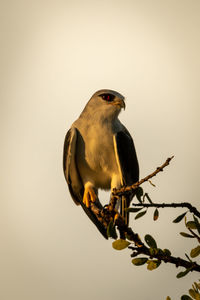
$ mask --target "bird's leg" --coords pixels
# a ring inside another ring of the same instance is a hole
[[[127,204],[127,200],[125,196],[122,196],[121,201],[122,205],[121,203],[121,214],[124,219],[126,225],[128,225],[128,213],[126,211],[127,207],[128,208]]]
[[[85,183],[85,186],[83,198],[83,202],[86,206],[87,207],[89,208],[90,206],[90,202],[96,202],[96,199],[98,199],[97,192],[93,185],[91,183],[87,183],[86,185]]]

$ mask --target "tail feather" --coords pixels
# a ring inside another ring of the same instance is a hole
[[[81,200],[80,203],[83,209],[92,222],[93,222],[102,235],[103,235],[105,239],[108,239],[107,232],[107,230],[102,223],[98,220],[96,216],[92,211],[91,209],[86,207],[84,203]],[[99,201],[98,203],[95,204],[99,207],[97,208],[101,209],[102,207],[102,206]]]

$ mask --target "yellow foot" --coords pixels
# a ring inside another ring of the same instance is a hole
[[[114,224],[119,217],[120,215],[117,211],[114,217]]]
[[[84,195],[83,198],[83,202],[86,206],[87,207],[89,208],[90,206],[90,202],[95,202],[97,198],[97,196],[93,187],[89,186],[90,187],[85,187]]]

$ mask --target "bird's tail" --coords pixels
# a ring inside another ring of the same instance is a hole
[[[81,201],[80,202],[80,203],[83,209],[92,222],[94,223],[97,228],[104,237],[104,238],[108,239],[107,232],[107,230],[102,223],[98,220],[96,216],[89,207],[88,209],[85,204]],[[103,208],[101,204],[98,200],[96,200],[95,205],[100,209],[102,209]]]

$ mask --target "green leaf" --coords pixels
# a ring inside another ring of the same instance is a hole
[[[144,265],[148,260],[148,258],[142,257],[140,258],[136,258],[132,260],[132,263],[137,266]]]
[[[134,208],[130,207],[132,208],[126,208],[125,211],[132,213],[134,213],[139,211],[144,208],[142,207],[138,208]]]
[[[189,221],[186,223],[186,227],[190,229],[197,229],[197,227],[195,221]]]
[[[193,215],[193,216],[196,226],[197,229],[199,234],[200,234],[200,224],[197,218]]]
[[[143,211],[139,213],[135,216],[135,219],[137,219],[145,215],[147,211],[146,209],[145,211]]]
[[[190,255],[192,258],[197,257],[200,253],[200,246],[197,246],[197,247],[191,250]]]
[[[185,216],[187,212],[184,213],[180,215],[175,219],[174,218],[173,223],[179,223]]]
[[[148,234],[146,235],[145,236],[145,240],[148,246],[152,248],[157,248],[157,246],[156,242],[152,236]]]
[[[180,232],[180,235],[184,236],[182,237],[191,238],[196,238],[194,236],[184,232]]]
[[[186,270],[179,273],[178,273],[176,277],[179,278],[181,278],[187,275],[190,271],[190,269],[186,269]]]
[[[193,289],[189,289],[189,293],[192,298],[197,299],[198,293],[196,293]]]
[[[170,256],[171,254],[170,250],[168,249],[164,249],[163,251],[165,255]]]
[[[153,219],[155,222],[157,220],[159,216],[159,212],[157,208],[156,208],[154,212]]]
[[[194,282],[194,284],[197,290],[200,290],[200,283]]]
[[[119,239],[115,241],[112,243],[113,248],[117,250],[122,250],[128,247],[131,243],[123,239]]]
[[[155,248],[150,248],[152,247],[149,248],[150,256],[152,256],[152,257],[158,253],[157,249]]]
[[[195,297],[196,300],[200,300],[200,294],[198,293],[196,293],[196,299]]]
[[[109,225],[108,223],[107,232],[107,236],[112,238],[115,239],[117,238],[117,235],[115,227],[113,221],[110,221]]]
[[[159,260],[148,260],[147,263],[148,264],[147,269],[152,271],[153,270],[157,268],[158,268],[161,263],[161,261]]]
[[[194,300],[192,298],[187,295],[183,295],[181,298],[181,300]]]
[[[191,262],[192,262],[192,261],[189,256],[185,253],[186,258]]]
[[[139,202],[142,203],[141,197],[143,196],[143,189],[140,187],[138,187],[135,192],[136,192],[136,196]]]
[[[150,203],[150,204],[154,204],[153,203],[151,199],[148,194],[149,193],[145,193],[144,196],[145,199],[145,196]]]

